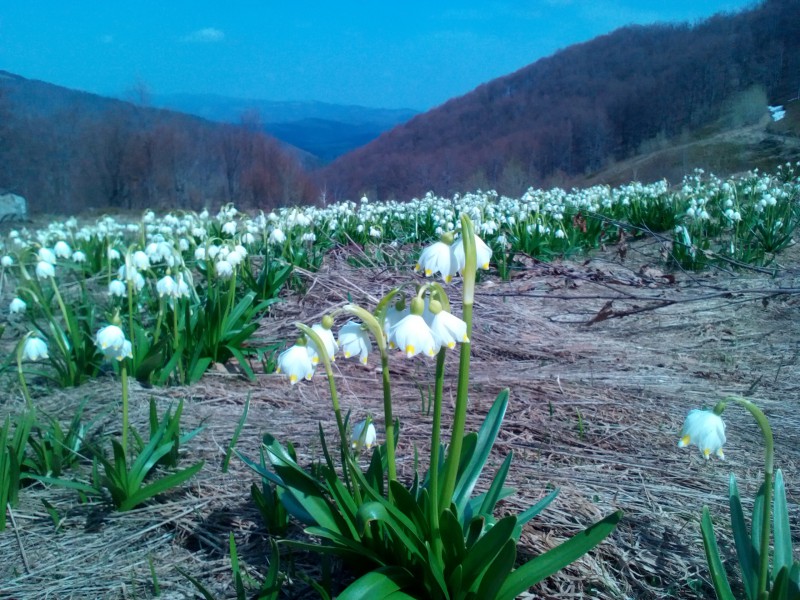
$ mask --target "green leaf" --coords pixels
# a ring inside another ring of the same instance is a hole
[[[408,551],[415,555],[420,560],[424,560],[425,552],[425,544],[413,528],[413,523],[404,516],[399,514],[388,502],[373,501],[362,504],[359,508],[357,516],[360,534],[364,535],[370,522],[375,521],[383,523],[386,527],[397,539],[396,543],[402,543]]]
[[[411,573],[401,567],[393,566],[379,568],[364,575],[352,583],[338,596],[336,600],[385,600],[389,598],[393,600],[415,600],[415,597],[401,591],[405,588],[411,588],[414,584],[415,580]]]
[[[752,543],[747,530],[735,476],[731,473],[729,484],[729,499],[731,518],[731,525],[743,581],[747,597],[751,600],[756,600],[758,587],[758,564]]]
[[[787,577],[793,561],[792,548],[792,541],[789,520],[788,508],[786,498],[784,481],[782,471],[778,469],[775,476],[773,493],[774,497],[773,514],[774,522],[773,526],[774,532],[773,579],[777,579],[777,574],[783,569],[787,569]]]
[[[701,529],[707,561],[712,580],[717,596],[718,600],[735,600],[723,566],[720,557],[718,548],[708,507],[704,505],[702,516],[701,525]]]
[[[200,583],[198,579],[197,579],[180,568],[176,566],[176,570],[184,577],[192,583],[205,600],[215,600],[214,596],[210,592],[207,588]]]
[[[778,571],[772,582],[772,585],[769,594],[769,600],[786,600],[788,591],[789,575],[789,570],[787,566]]]
[[[243,408],[242,414],[238,422],[227,448],[221,467],[222,473],[227,473],[232,454],[242,430],[245,424],[249,408],[251,396],[249,390]]]
[[[493,515],[496,504],[500,500],[503,489],[503,486],[513,458],[513,450],[506,457],[496,474],[489,489],[485,495],[483,501],[479,510],[479,514]]]
[[[200,470],[204,464],[204,460],[194,465],[183,470],[173,473],[150,484],[132,494],[120,504],[119,510],[124,512],[132,509],[152,497],[179,485],[190,478]]]
[[[473,588],[473,584],[480,581],[485,571],[494,561],[499,552],[503,549],[508,541],[514,542],[511,536],[516,524],[516,517],[509,516],[500,520],[479,539],[470,550],[463,561],[464,573],[463,585],[467,589]]]
[[[459,476],[454,493],[453,500],[458,508],[459,513],[463,512],[465,507],[489,456],[501,426],[507,408],[509,389],[504,389],[497,397],[479,431],[475,450],[463,474]]]
[[[518,524],[513,537],[518,540],[523,526],[540,513],[556,498],[560,490],[556,488],[534,505],[517,516]]]
[[[762,483],[754,500],[753,511],[751,521],[751,539],[754,550],[754,555],[756,563],[760,561],[761,536],[763,520],[765,493],[765,485]]]
[[[231,568],[234,580],[234,585],[236,592],[237,600],[246,600],[244,585],[241,573],[235,541],[233,532],[229,532],[229,548],[231,564]]]
[[[496,598],[504,582],[514,567],[516,556],[516,544],[514,539],[508,539],[496,556],[493,562],[489,565],[480,581],[480,585],[477,591],[476,599],[485,599]]]
[[[512,600],[527,590],[532,586],[555,573],[587,553],[609,535],[614,529],[622,517],[622,511],[616,511],[556,547],[524,564],[510,574],[502,586],[496,600]]]

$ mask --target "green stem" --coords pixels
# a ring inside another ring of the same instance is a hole
[[[122,447],[127,460],[129,456],[127,440],[128,438],[128,424],[129,420],[128,413],[128,383],[126,363],[124,359],[121,363],[122,398],[122,419],[123,423],[122,428]]]
[[[445,465],[445,481],[440,499],[442,508],[449,507],[455,489],[462,449],[467,409],[471,342],[461,343],[456,404],[448,453]],[[467,215],[462,215],[461,219],[465,264],[462,270],[463,284],[463,295],[462,318],[467,323],[467,336],[471,341],[472,335],[472,316],[474,300],[474,292],[477,266],[476,251],[473,224]]]
[[[435,381],[434,411],[433,416],[431,443],[430,481],[430,523],[434,555],[439,562],[442,558],[443,552],[439,521],[439,475],[438,477],[440,454],[441,419],[446,348],[441,348],[437,357]]]
[[[359,318],[371,333],[376,342],[381,356],[384,409],[384,419],[386,439],[386,450],[388,469],[388,476],[390,481],[396,481],[396,469],[394,420],[392,407],[388,352],[385,335],[379,322],[373,314],[359,306],[354,304],[350,304],[343,307],[343,311]]]
[[[173,319],[173,353],[178,354],[180,347],[180,340],[178,322],[178,299],[173,299],[172,307]],[[177,362],[177,368],[179,377],[181,384],[186,383],[186,377],[182,367],[182,361],[180,356]]]
[[[24,397],[26,401],[26,405],[29,410],[33,408],[32,402],[26,382],[22,367],[22,353],[25,343],[30,336],[28,333],[20,342],[17,349],[17,358],[18,374]]]
[[[758,590],[757,598],[767,598],[769,578],[769,543],[771,535],[771,522],[774,464],[774,443],[772,431],[767,418],[757,406],[748,400],[737,396],[733,396],[726,399],[726,401],[734,401],[748,410],[755,419],[762,431],[765,445],[764,490],[764,506],[762,522],[762,533],[760,542],[759,557],[760,563],[759,567]]]
[[[66,307],[63,300],[54,277],[50,277],[55,296],[63,317],[68,336],[72,341],[72,350],[78,352],[78,347],[76,343],[76,336],[72,330]],[[70,379],[71,385],[77,385],[77,381],[75,375],[75,370],[78,366],[74,364],[73,358],[70,354],[70,347],[67,343],[63,349],[65,361]]]
[[[126,289],[127,287],[127,292],[129,329],[129,333],[131,344],[135,349],[135,335],[133,313],[133,281],[128,278]]]

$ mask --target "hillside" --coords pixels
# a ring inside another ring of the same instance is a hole
[[[767,114],[767,104],[785,104],[800,93],[800,0],[767,0],[749,11],[731,15],[718,15],[698,24],[631,26],[563,50],[507,76],[493,80],[386,133],[373,142],[338,159],[318,174],[320,183],[336,198],[367,194],[373,197],[408,197],[432,190],[441,195],[482,187],[516,195],[530,185],[578,184],[586,177],[632,157],[757,122]],[[732,161],[731,170],[747,169],[747,164]],[[688,164],[687,172],[699,165]]]
[[[233,202],[242,207],[267,207],[282,203],[314,200],[315,192],[300,161],[300,150],[288,148],[260,130],[243,125],[222,124],[171,111],[151,108],[61,87],[0,71],[0,189],[7,189],[27,197],[31,212],[77,213],[88,208],[140,209],[145,207],[196,208]]]
[[[255,99],[241,99],[215,95],[174,94],[153,96],[152,102],[156,106],[199,116],[214,121],[230,123],[239,123],[243,115],[256,114],[264,130],[273,136],[312,155],[319,162],[326,163],[377,138],[380,134],[412,118],[417,112],[410,109],[389,109],[306,101],[271,101]]]

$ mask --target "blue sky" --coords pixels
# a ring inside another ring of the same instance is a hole
[[[0,4],[0,69],[68,87],[117,96],[143,82],[153,94],[202,93],[274,100],[311,100],[378,107],[427,109],[469,91],[484,82],[516,70],[560,49],[632,23],[693,22],[721,11],[734,11],[755,4],[750,0],[545,0],[433,2],[411,1],[245,1],[213,2],[209,0],[68,1],[6,0]]]

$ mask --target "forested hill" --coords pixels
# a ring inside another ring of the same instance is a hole
[[[280,204],[315,201],[317,192],[298,158],[298,154],[264,133],[258,124],[218,124],[197,117],[86,93],[0,71],[0,190],[8,190],[26,197],[32,212],[77,213],[86,209],[198,208],[232,202],[243,208],[266,208]]]
[[[318,174],[320,183],[332,197],[407,197],[433,190],[440,195],[487,186],[508,193],[518,193],[529,185],[568,184],[649,147],[687,140],[725,128],[745,125],[767,116],[767,104],[783,104],[800,95],[800,0],[768,0],[739,14],[721,14],[696,24],[631,26],[563,50],[507,76],[493,80],[380,136],[377,140],[342,157]]]

